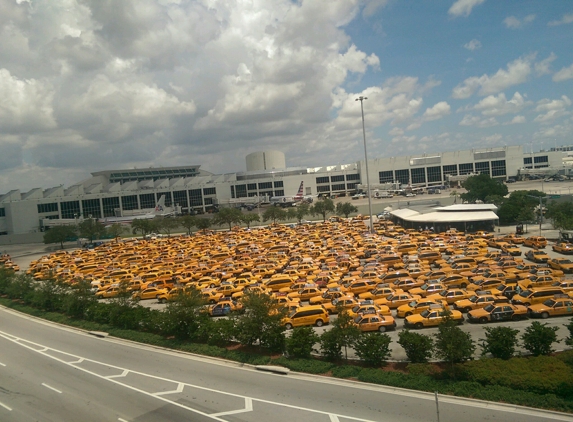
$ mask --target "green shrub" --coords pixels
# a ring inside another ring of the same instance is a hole
[[[323,332],[320,338],[321,352],[323,356],[326,360],[333,361],[338,361],[342,359],[342,346],[341,341],[335,329],[331,329],[331,330]]]
[[[434,365],[426,363],[410,363],[407,367],[408,373],[412,375],[418,375],[431,376],[435,378],[439,378],[440,370]]]
[[[404,330],[399,333],[399,339],[398,344],[404,348],[408,360],[413,363],[423,363],[428,361],[431,357],[433,353],[433,341],[430,336],[412,332],[409,330]]]
[[[569,332],[569,336],[566,338],[565,343],[570,346],[573,346],[573,318],[571,319],[570,319],[568,324],[566,325],[564,325],[567,329]]]
[[[485,327],[485,339],[480,339],[481,342],[482,354],[490,353],[493,358],[497,358],[507,360],[513,357],[518,342],[517,338],[518,330],[502,326],[493,327]]]
[[[289,356],[296,358],[303,358],[307,359],[311,357],[315,344],[321,339],[312,327],[298,327],[293,329],[291,336],[286,339],[286,350]]]
[[[354,343],[354,349],[358,357],[367,365],[373,367],[379,367],[385,365],[391,354],[390,346],[391,340],[390,336],[386,334],[376,333],[369,333],[361,336]]]
[[[554,350],[552,348],[553,343],[558,342],[557,335],[558,327],[549,327],[547,323],[543,324],[537,321],[533,321],[529,327],[527,327],[521,337],[523,341],[523,345],[525,349],[535,356],[552,354]]]
[[[274,360],[272,364],[280,365],[290,369],[294,371],[315,374],[324,374],[330,371],[334,367],[332,363],[327,362],[315,359],[289,359],[285,357],[281,357]]]
[[[336,366],[332,369],[332,376],[339,378],[358,378],[360,372],[365,369],[358,366],[352,365],[342,365]]]
[[[527,391],[539,394],[555,394],[567,397],[573,386],[573,370],[562,361],[553,357],[540,356],[528,358],[513,358],[507,361],[499,359],[482,359],[464,363],[461,367],[461,377],[466,380],[478,382],[483,386],[498,385],[521,391]]]

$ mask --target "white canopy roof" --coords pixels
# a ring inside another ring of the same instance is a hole
[[[497,220],[498,216],[492,211],[483,211],[463,212],[459,211],[441,212],[437,211],[423,214],[410,209],[402,209],[391,212],[390,214],[409,222],[438,223],[470,222],[479,221],[488,221]]]

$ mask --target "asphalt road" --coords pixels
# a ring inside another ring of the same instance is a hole
[[[100,339],[75,330],[57,326],[0,308],[0,420],[4,422],[51,421],[57,422],[78,421],[272,421],[329,422],[363,421],[400,422],[437,420],[435,395],[294,373],[287,375],[260,372],[251,367],[154,348],[108,338]],[[573,421],[570,415],[445,396],[439,396],[440,421],[518,421],[522,422]]]

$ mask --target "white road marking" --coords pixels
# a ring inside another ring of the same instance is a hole
[[[104,377],[105,378],[111,379],[112,378],[117,378],[126,377],[130,371],[128,370],[123,370],[121,374],[116,375],[112,375]],[[92,361],[92,362],[99,363],[99,362]],[[72,363],[71,361],[70,364]]]
[[[118,421],[123,422],[128,422],[128,421],[121,418],[118,418]]]
[[[5,367],[6,365],[0,362],[0,366],[1,366]]]
[[[6,405],[0,402],[0,406],[5,409],[9,411],[12,411],[12,409]]]
[[[179,384],[202,390],[272,405],[315,413],[333,417],[352,420],[360,422],[374,422],[369,420],[355,417],[331,413],[308,408],[280,403],[262,399],[248,397],[236,394],[172,380],[122,368],[102,362],[76,356],[69,353],[50,348],[0,331],[0,336],[21,346],[89,374],[126,388],[171,404],[190,411],[223,422],[227,422],[215,416],[197,410],[129,385],[111,378],[120,377],[130,373],[177,384],[179,389]],[[454,397],[450,396],[441,396],[441,402],[473,407],[487,407],[508,413],[527,415],[544,418],[548,420],[571,421],[570,415],[557,412],[549,412],[512,405],[507,405],[480,400]],[[399,388],[363,384],[346,380],[322,379],[308,375],[296,374],[293,378],[312,380],[316,382],[344,385],[353,385],[354,388],[366,390],[430,400],[435,400],[434,394],[421,391],[415,391]],[[75,359],[121,370],[123,374],[112,376],[105,376],[73,364],[74,361],[67,361],[43,352],[31,345],[56,352],[62,355],[70,356]],[[165,352],[180,357],[186,356],[173,352]],[[211,359],[197,359],[202,361],[214,363]],[[135,347],[144,349],[143,344]],[[113,341],[116,343],[126,345],[118,341]],[[224,366],[221,362],[217,362],[220,366]]]
[[[223,416],[236,414],[249,412],[253,411],[252,400],[251,398],[245,398],[245,407],[244,409],[240,409],[212,414],[210,415],[213,416]]]
[[[41,385],[56,392],[60,394],[62,394],[62,391],[58,390],[53,387],[49,386],[48,384],[42,383]]]
[[[339,420],[337,416],[333,414],[330,414],[329,417],[330,417],[330,421],[333,422],[339,422]]]
[[[179,383],[177,387],[177,389],[169,391],[154,393],[152,394],[155,395],[165,395],[170,394],[179,393],[183,391],[184,385],[183,383]]]

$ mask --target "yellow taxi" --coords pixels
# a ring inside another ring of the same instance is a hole
[[[370,314],[375,313],[382,315],[391,315],[391,311],[389,307],[385,306],[376,305],[373,301],[362,301],[353,307],[348,310],[349,315],[354,318],[360,315]]]
[[[418,314],[425,310],[430,308],[435,305],[439,305],[443,307],[447,308],[447,304],[444,302],[426,298],[423,299],[414,300],[406,304],[399,306],[396,311],[396,316],[402,318],[415,314]]]
[[[573,262],[571,259],[567,258],[554,258],[548,260],[547,263],[551,268],[559,270],[564,272],[565,273],[572,273],[573,271]]]
[[[404,319],[404,326],[407,328],[414,328],[419,329],[427,327],[434,327],[439,325],[447,319],[452,320],[459,324],[463,323],[464,319],[463,315],[458,310],[447,310],[439,305],[437,307],[425,310],[419,314],[410,315]]]
[[[364,315],[359,315],[354,318],[353,322],[356,327],[362,332],[374,332],[372,331],[384,332],[388,330],[394,330],[396,327],[396,323],[393,317],[389,315],[369,314]]]
[[[558,253],[569,255],[573,254],[573,244],[564,242],[559,242],[553,245],[552,246],[552,250]]]
[[[535,304],[528,307],[528,316],[532,317],[547,318],[550,316],[558,316],[573,315],[573,300],[567,295],[555,295],[555,297],[547,300],[540,304]]]
[[[420,296],[410,294],[406,292],[397,292],[384,298],[375,299],[374,302],[379,305],[386,305],[391,309],[395,309],[402,305],[406,304],[414,300],[420,299]]]
[[[452,289],[446,290],[427,296],[427,299],[439,301],[444,301],[448,304],[452,304],[457,301],[469,298],[475,294],[475,292],[462,289],[457,289]]]
[[[506,303],[502,304],[491,304],[484,307],[485,308],[471,310],[467,314],[468,321],[473,322],[485,323],[488,322],[511,321],[516,321],[526,319],[528,310],[526,306]]]
[[[168,289],[164,288],[152,287],[148,287],[148,288],[134,292],[131,298],[138,301],[140,300],[153,299],[157,299],[163,294],[167,293]]]
[[[482,308],[488,305],[496,303],[508,303],[509,301],[507,297],[501,296],[495,296],[491,294],[477,294],[467,299],[465,299],[454,302],[453,307],[458,310],[464,312],[468,312],[472,310]]]
[[[323,308],[330,314],[334,314],[338,313],[339,309],[350,310],[359,303],[354,297],[350,296],[344,296],[331,300],[333,301],[322,304]]]

